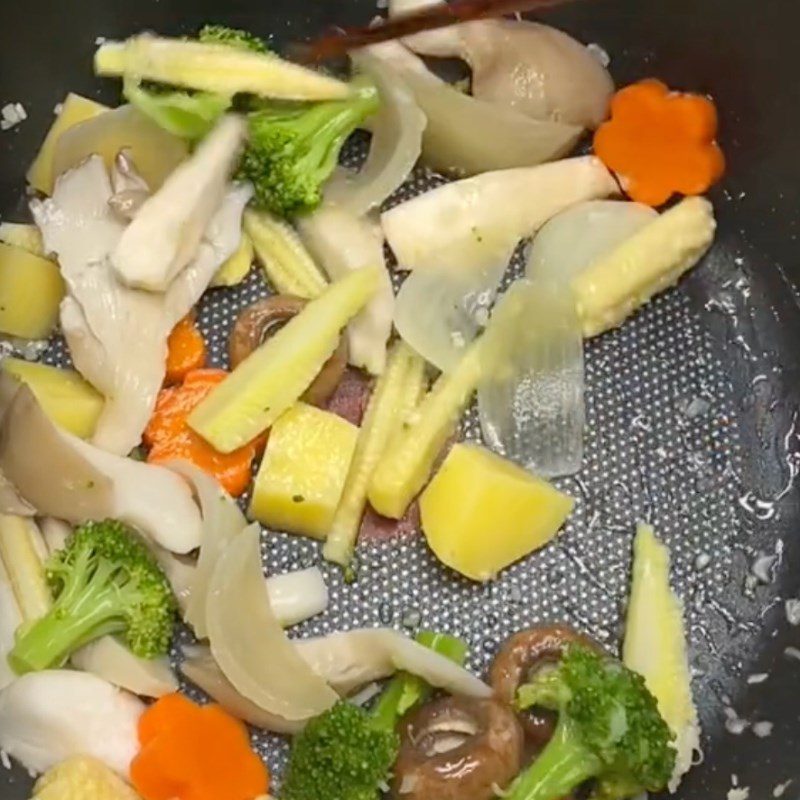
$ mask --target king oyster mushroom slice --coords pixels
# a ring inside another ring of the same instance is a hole
[[[159,546],[173,552],[186,554],[200,545],[202,524],[199,510],[186,483],[168,469],[108,453],[60,429],[49,419],[28,387],[21,384],[7,409],[0,409],[0,470],[25,500],[42,515],[51,516],[77,524],[90,520],[114,518],[129,524]],[[12,379],[0,375],[0,383]]]
[[[56,254],[68,289],[61,307],[61,324],[75,367],[107,399],[91,442],[100,448],[124,456],[139,444],[164,378],[167,339],[173,326],[192,308],[208,286],[219,265],[234,252],[240,241],[242,212],[253,191],[249,184],[231,185],[209,225],[193,259],[162,295],[130,288],[116,279],[109,257],[126,227],[108,204],[115,193],[101,157],[94,156],[58,178],[52,198],[31,203],[34,218],[41,231],[46,251]]]
[[[141,205],[134,219],[124,232],[111,255],[111,261],[116,277],[128,287],[156,292],[166,292],[178,274],[191,263],[210,223],[221,203],[245,139],[246,125],[242,118],[228,114],[200,144],[190,158],[178,166],[161,188]]]

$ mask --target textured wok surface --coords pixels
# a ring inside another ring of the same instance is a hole
[[[390,624],[402,628],[435,627],[463,635],[470,641],[473,668],[483,669],[506,634],[538,621],[566,620],[615,647],[627,589],[633,523],[648,517],[673,549],[673,579],[686,604],[704,737],[705,763],[688,777],[680,797],[725,797],[735,773],[752,798],[768,798],[777,784],[800,775],[800,662],[786,655],[786,647],[800,646],[800,629],[787,625],[783,600],[800,596],[799,506],[793,479],[800,462],[796,420],[800,381],[796,344],[800,339],[798,223],[800,164],[793,135],[800,127],[792,22],[800,17],[791,0],[761,4],[716,0],[649,0],[646,5],[618,0],[587,0],[548,14],[548,19],[609,52],[617,82],[655,74],[674,85],[708,90],[717,97],[722,112],[723,142],[730,159],[729,179],[714,195],[721,230],[714,251],[698,271],[619,330],[590,343],[587,354],[588,434],[584,471],[560,485],[579,500],[578,509],[558,542],[507,571],[492,586],[476,587],[438,565],[418,537],[362,549],[356,584],[344,587],[335,571],[325,568],[333,596],[329,613],[299,628],[298,635],[364,625]],[[143,27],[169,33],[187,32],[212,19],[287,38],[302,36],[330,22],[367,20],[375,11],[371,3],[234,2],[145,0],[135,3],[83,0],[74,7],[48,1],[37,4],[35,16],[19,5],[5,12],[0,37],[0,102],[23,101],[30,118],[12,133],[0,133],[0,212],[12,219],[25,209],[22,177],[57,103],[68,89],[114,101],[118,86],[93,80],[89,61],[96,36],[121,37]],[[236,310],[267,291],[255,273],[242,288],[209,293],[199,313],[216,363],[223,364],[226,337]],[[265,535],[265,558],[270,570],[281,571],[318,562],[317,545],[289,536]],[[725,704],[750,721],[769,720],[775,724],[771,737],[735,736],[725,730]],[[27,798],[28,778],[0,770],[0,799]],[[771,583],[747,577],[760,554],[777,554]],[[276,737],[258,736],[258,745],[272,765],[280,767],[286,748]],[[420,170],[397,198],[422,190],[438,179]],[[45,360],[65,364],[63,345],[55,343]],[[463,425],[467,437],[478,433],[473,415]],[[763,684],[747,684],[748,675],[769,673]],[[783,796],[800,798],[800,779]]]

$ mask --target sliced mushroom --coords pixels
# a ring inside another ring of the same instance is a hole
[[[577,643],[595,649],[600,649],[593,640],[565,625],[554,625],[534,628],[519,632],[508,639],[499,650],[490,669],[489,680],[497,698],[506,703],[513,704],[519,687],[530,679],[535,673],[555,666],[561,658],[568,644]],[[537,749],[544,746],[550,738],[555,728],[556,716],[551,712],[534,710],[523,718],[523,724],[531,745]]]
[[[446,697],[430,702],[401,722],[401,748],[396,764],[391,797],[402,800],[491,800],[515,778],[521,768],[523,753],[523,731],[511,707],[495,699],[480,700],[457,697]]]
[[[248,305],[238,316],[229,340],[229,352],[231,368],[235,368],[288,321],[299,313],[307,303],[305,299],[291,295],[276,295]],[[346,340],[342,336],[338,347],[314,381],[305,392],[302,399],[310,404],[321,406],[331,397],[343,376],[347,365],[348,355]]]

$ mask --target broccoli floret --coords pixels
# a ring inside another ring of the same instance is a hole
[[[673,737],[642,677],[615,660],[576,645],[568,649],[558,667],[521,688],[518,697],[518,707],[542,706],[559,712],[559,720],[553,738],[529,768],[516,779],[508,796],[510,800],[549,800],[569,795],[578,785],[590,779],[596,780],[593,797],[597,800],[620,800],[646,791],[657,792],[666,786],[674,767],[675,751],[671,743]]]
[[[215,24],[207,24],[198,33],[199,41],[209,44],[221,44],[259,53],[266,53],[270,50],[262,39],[246,31]]]
[[[54,605],[48,613],[23,630],[8,657],[9,662],[17,673],[40,670],[63,665],[74,650],[106,634],[121,634],[133,653],[144,658],[153,658],[165,654],[169,648],[174,624],[176,604],[168,581],[144,543],[122,522],[108,520],[101,522],[89,522],[76,529],[63,549],[52,555],[45,564],[46,575],[54,595]]]
[[[294,740],[282,795],[287,800],[377,800],[381,785],[385,781],[394,762],[399,748],[399,737],[395,731],[380,724],[366,711],[347,702],[340,702],[329,711],[310,722]]]
[[[275,103],[264,106],[248,115],[250,140],[240,166],[240,176],[252,182],[255,188],[255,204],[286,218],[312,211],[321,203],[323,185],[335,169],[343,143],[363,120],[378,110],[381,101],[376,86],[357,78],[353,83],[353,96],[345,100],[297,104]]]

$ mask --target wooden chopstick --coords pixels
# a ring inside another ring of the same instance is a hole
[[[292,48],[292,57],[304,63],[315,63],[343,56],[351,50],[463,22],[502,16],[509,14],[543,9],[562,4],[571,0],[453,0],[452,2],[435,5],[410,14],[392,18],[370,26],[337,28],[308,43],[295,44]]]

